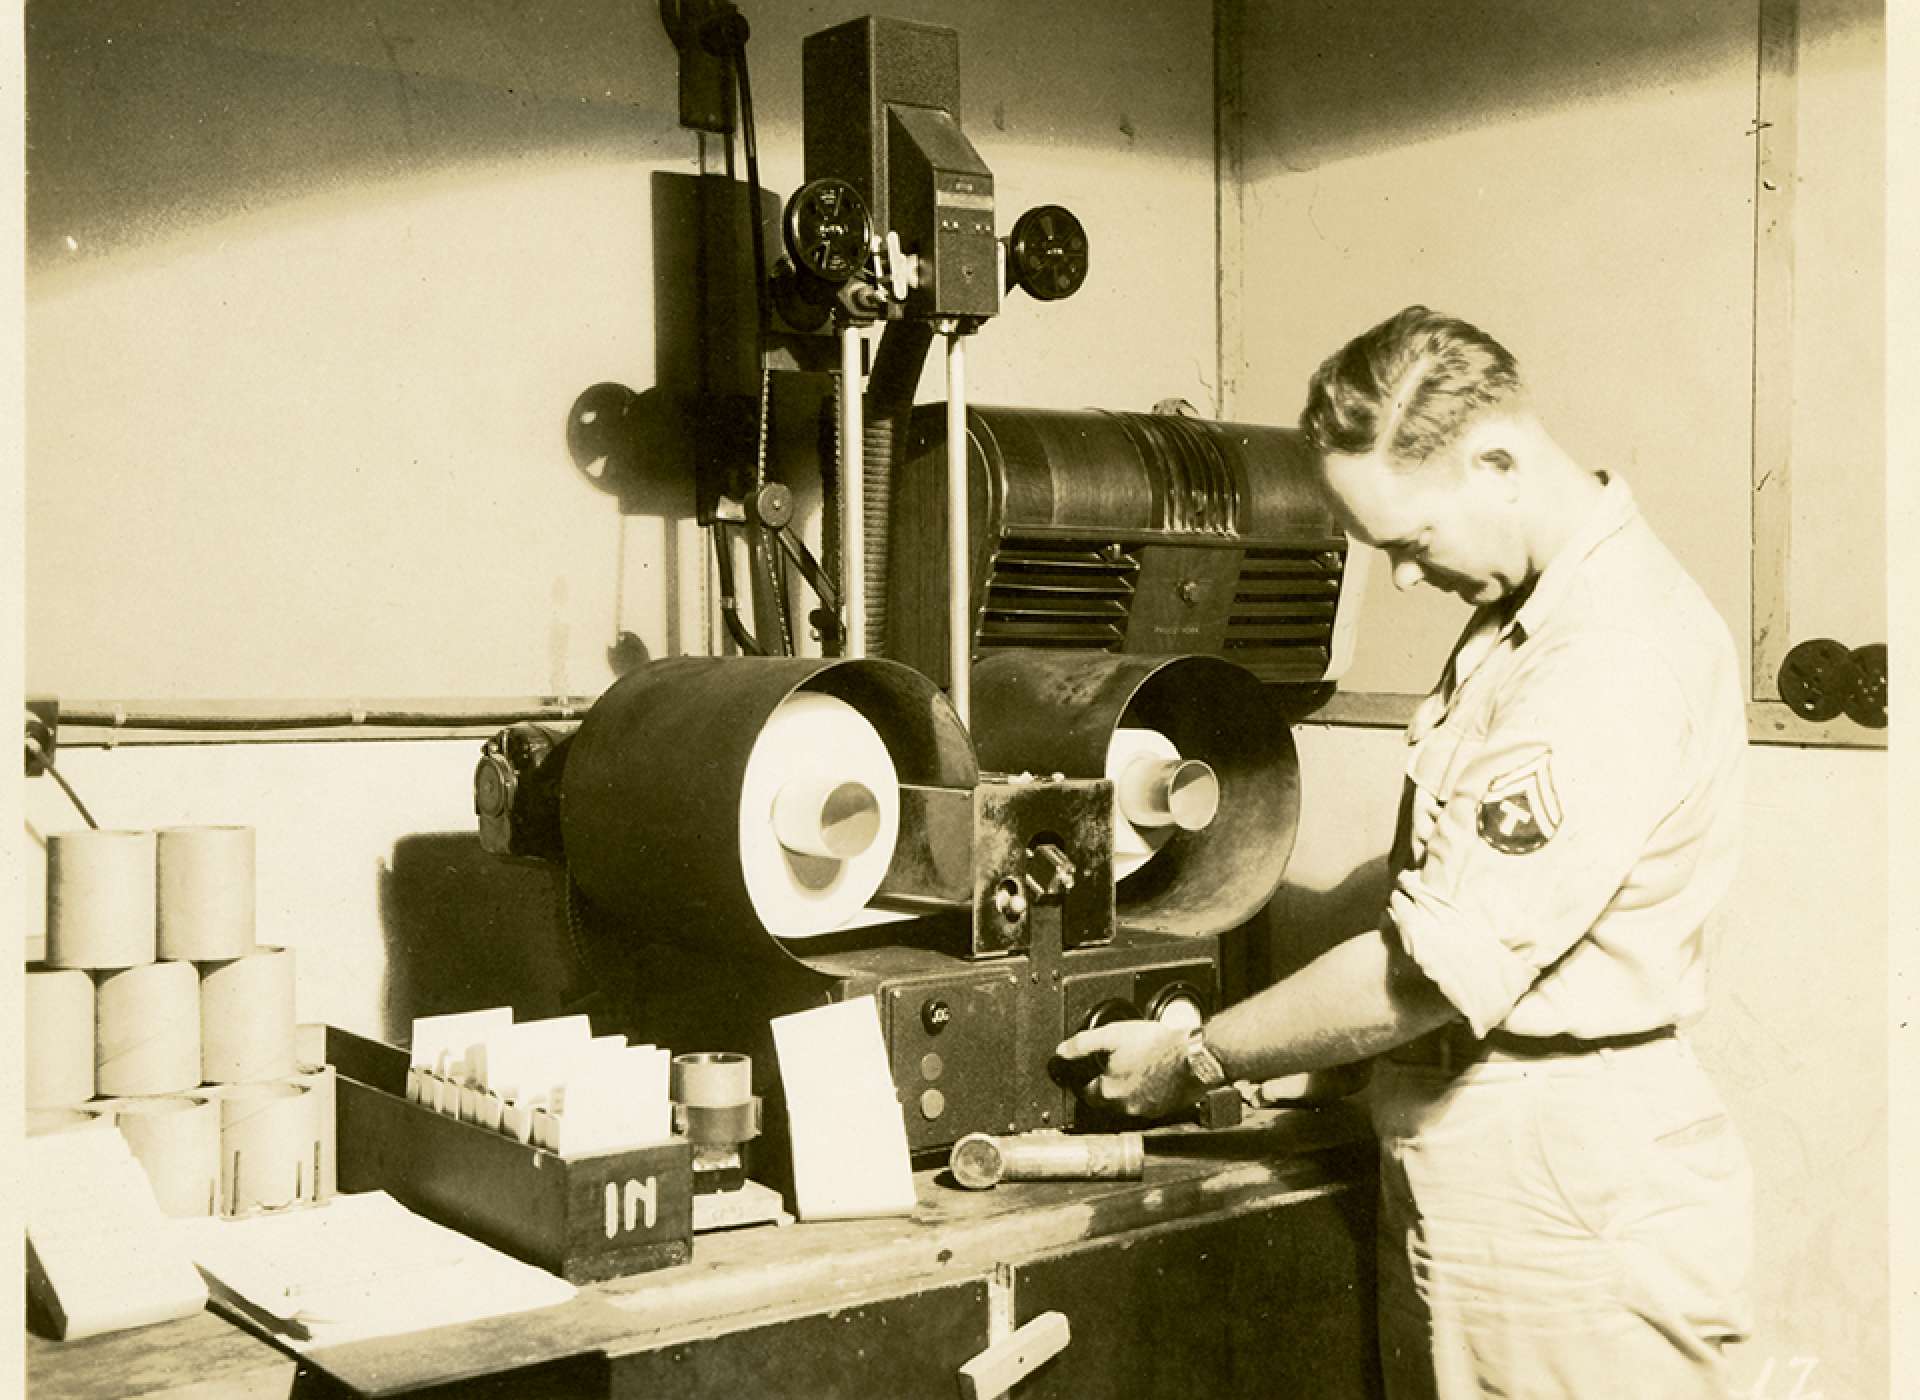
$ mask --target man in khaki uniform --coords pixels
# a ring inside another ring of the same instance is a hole
[[[1477,328],[1414,306],[1358,337],[1316,372],[1300,424],[1347,529],[1388,554],[1397,586],[1429,583],[1476,605],[1472,620],[1411,726],[1390,900],[1380,924],[1190,1033],[1144,1023],[1114,1023],[1070,1037],[1060,1055],[1105,1057],[1087,1097],[1145,1115],[1163,1113],[1211,1082],[1272,1077],[1378,1056],[1371,1108],[1382,1149],[1380,1308],[1384,1371],[1391,1396],[1723,1396],[1724,1346],[1746,1333],[1751,1184],[1744,1148],[1679,1030],[1706,1008],[1705,922],[1734,875],[1746,725],[1734,648],[1723,621],[1638,514],[1624,480],[1574,463],[1535,417],[1511,354]]]

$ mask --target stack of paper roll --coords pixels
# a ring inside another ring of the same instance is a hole
[[[34,1111],[110,1110],[169,1214],[239,1213],[322,1199],[331,1191],[331,1093],[311,1092],[294,1053],[294,972],[292,951],[255,943],[254,831],[244,826],[196,826],[147,831],[76,830],[48,837],[46,961],[29,968],[27,982],[27,1107]],[[277,1091],[239,1097],[275,1102],[271,1112],[239,1112],[217,1102],[238,1087],[277,1086]],[[246,1159],[237,1190],[231,1178],[236,1144]]]

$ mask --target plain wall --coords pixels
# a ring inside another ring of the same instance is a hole
[[[1355,333],[1415,301],[1483,325],[1516,352],[1549,428],[1580,462],[1625,474],[1646,516],[1700,580],[1749,656],[1753,425],[1755,120],[1758,22],[1756,0],[1535,5],[1516,0],[1472,0],[1421,20],[1397,9],[1317,0],[1250,3],[1244,52],[1246,151],[1243,404],[1255,421],[1293,422],[1314,367]],[[1852,647],[1886,640],[1882,133],[1884,36],[1873,0],[1803,0],[1800,22],[1792,364],[1792,641],[1831,635]],[[1423,590],[1397,596],[1376,555],[1349,690],[1419,692],[1429,684],[1454,637],[1447,600]]]
[[[1711,594],[1744,650],[1748,641],[1753,383],[1754,149],[1758,8],[1753,0],[1544,5],[1482,0],[1421,12],[1320,0],[1254,0],[1245,50],[1247,174],[1243,402],[1256,420],[1292,422],[1313,368],[1349,336],[1419,300],[1484,325],[1516,350],[1552,429],[1581,461],[1623,471],[1649,520]],[[1742,875],[1725,911],[1711,1010],[1693,1035],[1748,1140],[1758,1177],[1757,1335],[1736,1363],[1739,1394],[1865,1396],[1887,1394],[1887,754],[1771,747],[1753,750]],[[1794,245],[1792,634],[1862,643],[1886,639],[1881,75],[1884,47],[1878,6],[1851,0],[1805,0],[1800,9],[1798,162]],[[1305,822],[1281,906],[1282,966],[1374,918],[1406,748],[1395,731],[1315,728],[1302,732]],[[1425,692],[1467,616],[1455,601],[1423,589],[1399,595],[1375,566],[1346,689]]]

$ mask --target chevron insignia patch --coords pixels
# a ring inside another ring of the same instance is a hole
[[[1512,855],[1528,854],[1546,846],[1562,823],[1562,810],[1551,776],[1551,752],[1545,752],[1492,782],[1479,802],[1476,828],[1482,840],[1497,851]]]

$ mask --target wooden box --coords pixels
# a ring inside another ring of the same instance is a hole
[[[691,1257],[692,1213],[691,1145],[685,1140],[568,1159],[484,1127],[449,1117],[405,1099],[407,1056],[392,1047],[328,1027],[327,1058],[337,1069],[337,1172],[340,1191],[384,1190],[411,1209],[575,1283],[588,1283],[684,1263]]]

